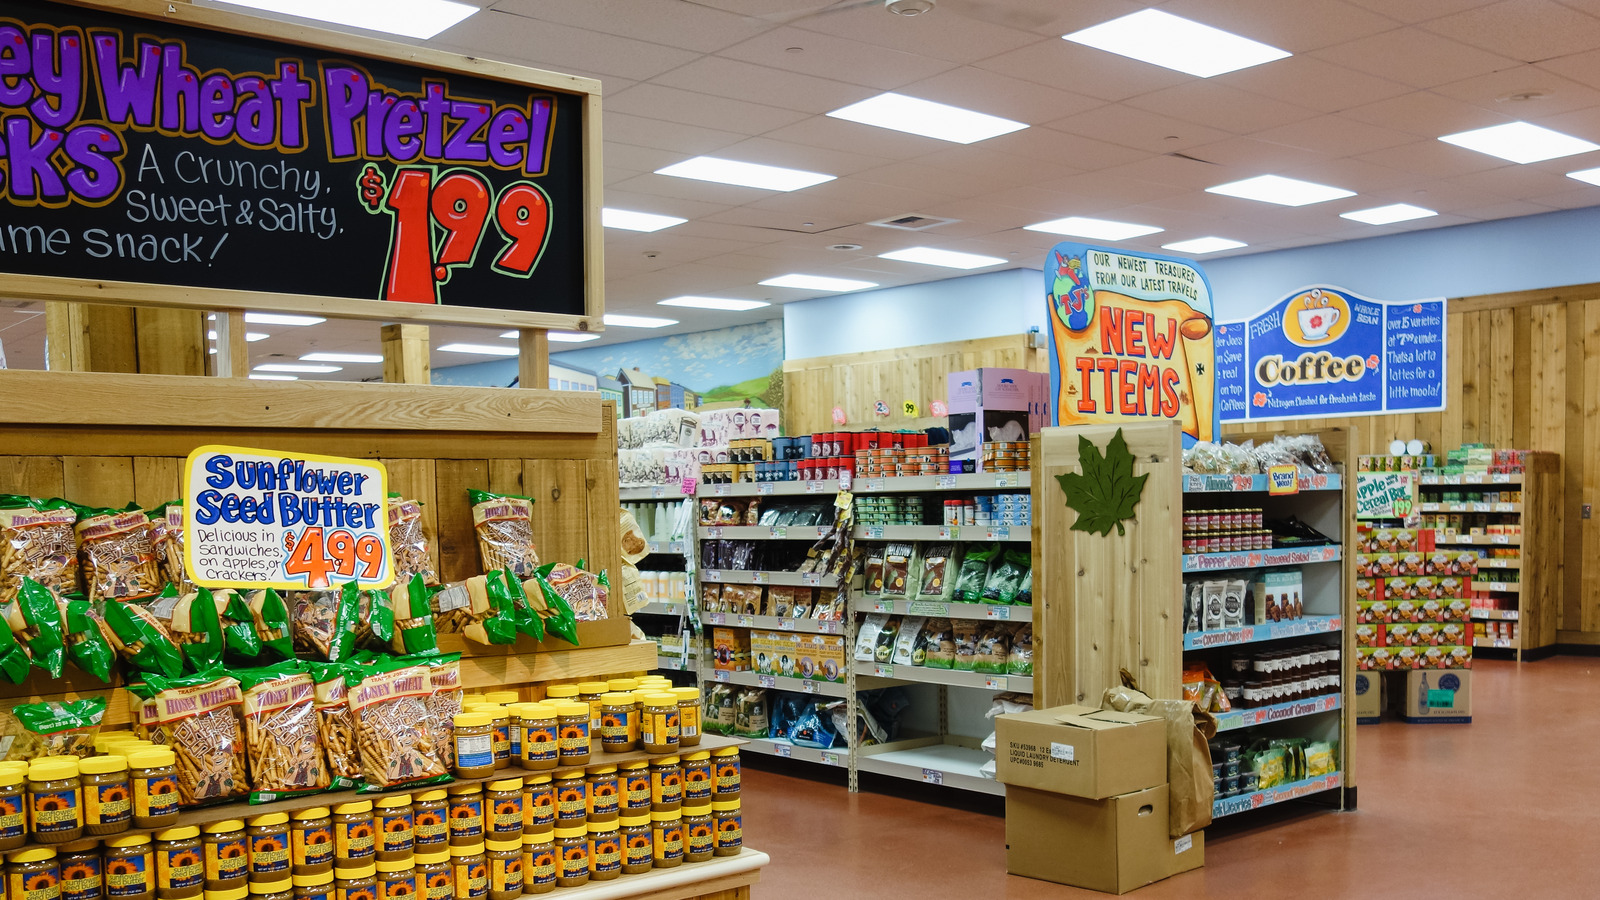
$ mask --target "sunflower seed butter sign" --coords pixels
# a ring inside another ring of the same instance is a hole
[[[1064,425],[1166,420],[1180,423],[1184,447],[1218,435],[1212,295],[1205,274],[1189,260],[1063,242],[1053,248],[1043,269],[1052,331],[1050,361],[1055,424]]]
[[[1218,324],[1220,416],[1224,422],[1361,415],[1389,412],[1424,412],[1444,408],[1445,318],[1443,300],[1395,303],[1372,300],[1332,286],[1302,288],[1248,321]]]
[[[394,565],[388,534],[386,469],[378,462],[220,446],[204,446],[190,454],[184,471],[185,567],[192,581],[205,587],[319,589],[355,580],[364,587],[383,588],[394,580]]]

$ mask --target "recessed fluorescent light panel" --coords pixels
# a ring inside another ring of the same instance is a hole
[[[1207,188],[1206,192],[1295,207],[1353,196],[1354,192],[1339,188],[1273,175],[1265,175]]]
[[[878,255],[879,258],[966,270],[996,265],[1008,261],[1002,258],[922,247],[914,247]]]
[[[218,340],[218,332],[214,330],[209,330],[207,333],[207,339],[213,341]]]
[[[337,353],[331,352],[315,352],[300,356],[299,359],[304,362],[371,364],[383,362],[383,356],[378,354]]]
[[[1162,245],[1163,249],[1178,252],[1199,255],[1248,246],[1243,242],[1219,237],[1210,236]]]
[[[1567,177],[1571,178],[1595,185],[1600,186],[1600,168],[1591,168],[1567,173]]]
[[[1441,141],[1520,164],[1524,164],[1589,152],[1600,148],[1595,143],[1525,122],[1518,121],[1500,125],[1442,136]]]
[[[244,316],[246,323],[254,324],[296,326],[307,326],[320,324],[326,321],[324,317],[247,312]]]
[[[677,217],[611,208],[602,208],[602,222],[604,227],[640,232],[653,232],[684,223],[687,219]]]
[[[271,335],[266,333],[252,332],[247,332],[245,338],[247,342],[256,342],[268,339]]]
[[[799,170],[717,158],[706,156],[700,156],[656,170],[657,174],[770,190],[787,192],[834,180],[836,176]]]
[[[277,364],[263,364],[254,367],[253,371],[262,372],[296,373],[315,374],[329,374],[343,370],[341,366],[323,365]]]
[[[966,109],[890,92],[826,113],[831,117],[962,144],[969,144],[1027,128],[1027,124]]]
[[[876,287],[878,283],[848,279],[800,274],[788,274],[759,282],[760,285],[768,286],[821,291],[844,292]]]
[[[678,320],[664,318],[626,315],[618,314],[605,314],[603,318],[604,324],[611,326],[649,328],[659,328],[679,324]]]
[[[1383,225],[1436,216],[1438,212],[1408,204],[1400,203],[1374,208],[1343,213],[1340,217],[1373,225]]]
[[[601,336],[597,334],[583,333],[561,332],[552,331],[548,333],[548,338],[551,342],[574,343],[578,343],[598,340]]]
[[[1074,216],[1024,226],[1024,230],[1111,241],[1118,241],[1161,232],[1162,228],[1153,226]]]
[[[479,11],[477,7],[449,0],[217,0],[225,4],[419,39],[431,38]]]
[[[1203,78],[1250,67],[1291,56],[1287,51],[1159,10],[1145,9],[1062,37],[1066,40]]]
[[[713,298],[689,295],[658,301],[658,305],[724,311],[746,311],[771,305],[770,302],[740,299]]]
[[[299,380],[296,376],[288,375],[265,374],[255,373],[248,376],[250,380],[277,381],[294,381]]]
[[[438,347],[438,351],[473,354],[500,356],[516,356],[519,352],[518,348],[493,345],[486,345],[466,343],[450,343]]]

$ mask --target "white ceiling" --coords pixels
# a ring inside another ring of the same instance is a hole
[[[1522,119],[1600,143],[1600,0],[944,0],[929,14],[908,19],[855,0],[470,0],[485,10],[429,42],[429,46],[600,79],[604,96],[605,206],[685,217],[689,222],[654,234],[606,231],[607,310],[682,319],[677,329],[608,328],[605,343],[757,320],[780,312],[707,313],[658,307],[657,300],[687,293],[793,302],[815,294],[756,285],[789,271],[858,278],[892,286],[952,277],[957,271],[878,259],[878,253],[920,245],[1005,257],[1009,266],[1035,267],[1058,237],[1020,230],[1039,220],[1082,215],[1161,226],[1162,233],[1124,243],[1137,250],[1210,234],[1245,241],[1248,253],[1600,204],[1600,189],[1563,176],[1600,163],[1600,152],[1521,166],[1440,142],[1442,134]],[[1203,80],[1064,41],[1060,35],[1151,6],[1289,50],[1292,58]],[[1030,128],[966,147],[825,117],[824,113],[887,90],[1016,119]],[[838,180],[787,194],[654,175],[653,170],[701,153],[838,175]],[[1270,172],[1357,191],[1346,199],[1291,209],[1203,192],[1209,186]],[[327,349],[377,350],[376,326],[330,327],[264,329],[275,336],[252,346],[252,355],[304,353],[313,337]],[[1339,213],[1399,202],[1435,209],[1439,216],[1387,227],[1341,219]],[[0,335],[15,365],[25,364],[32,319],[0,308]],[[905,214],[949,217],[960,221],[916,234],[864,224]],[[375,367],[350,367],[337,377],[374,377]],[[435,353],[436,367],[478,359]],[[857,252],[826,249],[837,243],[861,244]]]

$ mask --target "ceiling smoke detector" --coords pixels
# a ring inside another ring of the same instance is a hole
[[[862,245],[854,243],[838,243],[829,245],[827,249],[835,251],[856,251],[862,249]]]
[[[897,15],[912,17],[931,11],[935,5],[935,0],[885,0],[885,7],[888,11]]]

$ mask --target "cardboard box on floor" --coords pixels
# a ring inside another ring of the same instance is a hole
[[[1383,710],[1383,674],[1379,672],[1358,672],[1355,676],[1355,716],[1358,724],[1375,724],[1380,721]]]
[[[1093,800],[1008,785],[1006,800],[1007,868],[1013,874],[1116,894],[1121,894],[1204,865],[1204,835],[1201,831],[1173,840],[1168,837],[1168,789],[1166,784],[1102,800]]]
[[[1448,671],[1432,670],[1407,672],[1404,702],[1404,718],[1409,722],[1471,723],[1471,672],[1463,670]]]
[[[1077,705],[1071,705],[996,717],[996,778],[1008,785],[1092,799],[1102,799],[1166,784],[1165,724],[1162,718]]]

